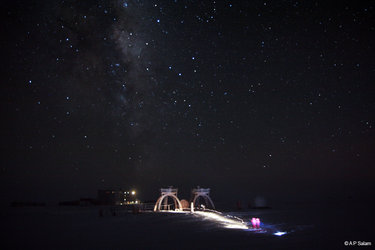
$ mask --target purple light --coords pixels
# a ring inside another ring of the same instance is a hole
[[[281,236],[287,234],[287,232],[281,232],[277,231],[279,232],[274,233],[274,235],[279,236]]]

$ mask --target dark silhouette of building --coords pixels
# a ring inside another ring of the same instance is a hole
[[[137,198],[136,193],[134,190],[130,191],[118,190],[98,190],[98,194],[97,199],[100,204],[105,205],[120,205],[133,204],[137,204],[140,202]]]

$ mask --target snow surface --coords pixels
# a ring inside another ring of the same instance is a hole
[[[252,217],[260,217],[262,230],[227,228],[217,221],[188,213],[149,213],[135,214],[118,211],[114,217],[109,208],[93,207],[51,207],[29,208],[11,208],[1,211],[1,225],[2,239],[0,249],[327,249],[344,249],[344,240],[371,241],[372,231],[372,209],[367,206],[358,206],[350,209],[341,207],[333,208],[315,206],[304,208],[273,209],[227,212],[223,214],[241,218],[248,225]],[[281,236],[273,235],[278,232],[288,232]],[[104,216],[100,216],[99,209],[104,210]]]

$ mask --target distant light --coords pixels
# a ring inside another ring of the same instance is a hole
[[[279,236],[281,236],[287,234],[287,232],[281,232],[277,231],[279,232],[274,233],[274,235]]]
[[[160,19],[157,19],[157,23],[160,23]]]
[[[134,195],[137,193],[134,191],[132,191],[131,194]]]

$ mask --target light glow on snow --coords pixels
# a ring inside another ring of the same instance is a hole
[[[225,228],[238,229],[248,229],[248,228],[244,223],[242,220],[237,219],[237,220],[229,218],[226,217],[218,213],[211,212],[207,212],[197,211],[194,213],[204,218],[218,222],[224,226]]]

